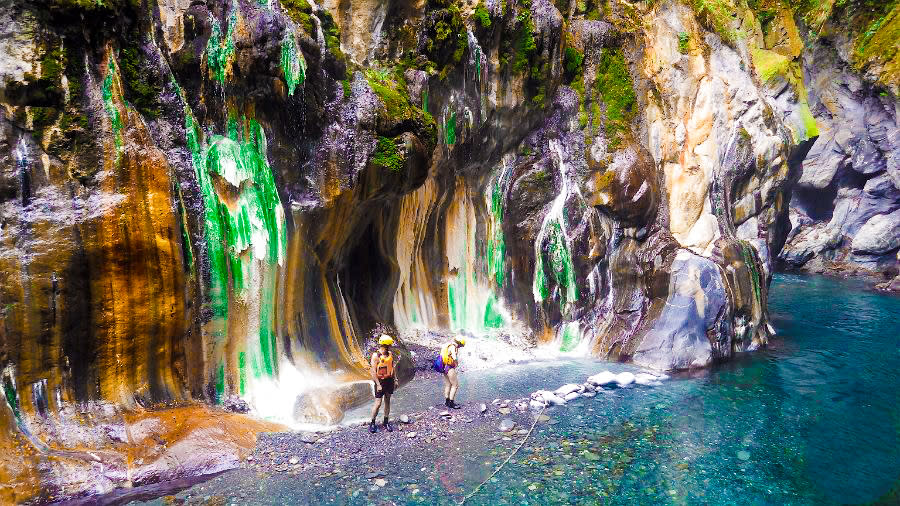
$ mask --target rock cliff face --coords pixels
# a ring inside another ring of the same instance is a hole
[[[491,337],[513,333],[560,352],[581,352],[666,370],[700,367],[767,343],[766,294],[775,259],[808,265],[839,258],[884,270],[896,265],[898,202],[895,54],[879,52],[851,61],[825,39],[800,34],[807,15],[831,19],[838,14],[724,0],[636,2],[350,0],[319,5],[304,0],[108,1],[45,0],[3,4],[0,38],[0,347],[3,393],[3,497],[14,499],[95,492],[172,476],[129,456],[119,468],[99,468],[82,452],[144,444],[130,432],[137,411],[169,405],[219,404],[241,396],[257,414],[285,421],[332,423],[357,395],[372,331],[387,324],[402,336],[421,328],[451,330]],[[856,20],[882,19],[867,42],[877,46],[895,23],[896,8]],[[121,441],[85,433],[102,424],[130,434]]]
[[[802,164],[802,172],[794,190],[790,211],[791,231],[780,258],[785,267],[815,272],[865,274],[886,280],[881,288],[900,290],[900,277],[891,284],[890,279],[898,274],[900,239],[900,131],[898,127],[897,89],[900,84],[896,41],[900,28],[900,9],[895,2],[882,2],[858,10],[825,6],[800,18],[817,28],[817,34],[810,28],[806,48],[796,61],[802,69],[809,95],[809,105],[821,133]],[[796,108],[787,104],[786,110]]]

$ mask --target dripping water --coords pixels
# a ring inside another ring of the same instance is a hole
[[[15,148],[15,152],[16,166],[21,175],[22,206],[27,206],[31,199],[31,182],[30,173],[28,169],[28,149],[24,137],[21,137]]]

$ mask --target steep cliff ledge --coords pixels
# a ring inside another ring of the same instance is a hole
[[[72,438],[70,431],[121,417],[125,428],[144,410],[245,399],[255,415],[286,422],[334,423],[358,396],[369,335],[386,325],[402,337],[424,329],[467,332],[489,339],[504,335],[562,352],[580,352],[665,370],[700,367],[767,344],[766,293],[776,259],[807,267],[838,258],[889,273],[896,270],[898,201],[896,48],[889,41],[896,24],[896,2],[878,11],[862,0],[836,9],[739,0],[549,2],[356,0],[318,4],[304,0],[126,1],[45,0],[0,6],[0,362],[4,395],[2,497],[16,499],[68,495],[161,478],[128,457],[122,470],[60,460],[59,451],[116,447],[116,440]],[[842,15],[851,15],[855,32],[827,35]],[[82,480],[66,482],[76,467]]]

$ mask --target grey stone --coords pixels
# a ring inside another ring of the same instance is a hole
[[[636,349],[633,358],[634,363],[661,370],[682,369],[707,366],[712,359],[712,347],[707,333],[719,334],[716,324],[717,318],[728,301],[718,266],[710,260],[681,249],[676,256],[672,266],[668,298],[662,312]]]
[[[501,432],[509,432],[513,430],[516,426],[516,422],[509,418],[504,418],[501,422],[498,428]]]
[[[887,215],[877,215],[868,220],[859,230],[853,239],[851,247],[855,253],[884,254],[900,247],[900,210]]]

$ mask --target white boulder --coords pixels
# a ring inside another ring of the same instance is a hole
[[[609,385],[616,382],[617,376],[609,371],[604,371],[588,378],[588,382],[595,386],[604,386]]]
[[[615,381],[620,387],[624,387],[634,383],[636,378],[634,374],[626,371],[616,375]]]
[[[567,384],[557,389],[554,393],[559,396],[564,398],[573,392],[578,393],[582,392],[583,387],[580,385],[572,383],[574,384]]]

